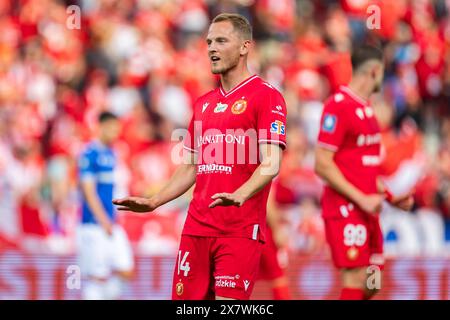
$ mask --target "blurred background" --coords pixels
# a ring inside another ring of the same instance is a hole
[[[288,148],[280,175],[271,190],[282,227],[276,238],[283,238],[284,261],[293,299],[337,299],[338,279],[330,260],[320,216],[319,200],[322,184],[313,171],[313,153],[324,99],[351,78],[350,50],[363,42],[383,46],[386,59],[386,71],[383,91],[371,99],[383,132],[383,178],[395,194],[415,190],[416,205],[412,213],[398,212],[386,206],[381,215],[388,261],[382,299],[450,299],[450,0],[444,0],[327,0],[84,0],[76,1],[42,0],[0,0],[0,299],[78,299],[80,292],[64,286],[67,265],[75,264],[75,228],[79,221],[80,199],[77,172],[77,159],[83,147],[96,133],[96,118],[101,111],[108,110],[119,116],[124,128],[120,141],[114,146],[120,162],[117,172],[117,195],[153,195],[177,167],[171,160],[171,148],[180,141],[171,140],[173,129],[187,127],[194,99],[217,85],[217,79],[210,72],[205,36],[210,20],[220,12],[235,12],[245,15],[254,27],[255,44],[249,62],[251,70],[282,91],[288,106]],[[172,273],[180,234],[190,197],[190,193],[146,216],[120,214],[120,220],[132,243],[136,258],[137,275],[126,291],[126,298],[169,299]],[[381,28],[370,30],[366,26],[370,4],[380,6]],[[66,10],[71,4],[81,8],[80,28],[67,28],[73,12]],[[268,289],[262,281],[255,289],[254,298],[271,298]]]

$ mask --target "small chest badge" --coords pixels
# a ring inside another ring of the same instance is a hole
[[[218,113],[223,112],[228,108],[228,104],[223,104],[220,102],[218,102],[214,110],[214,113]]]
[[[235,101],[231,109],[232,113],[235,114],[239,114],[243,113],[246,110],[247,106],[247,101],[242,99],[240,100]]]

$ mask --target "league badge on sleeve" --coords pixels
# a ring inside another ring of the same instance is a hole
[[[337,118],[335,115],[329,114],[325,114],[322,126],[322,130],[329,133],[333,133],[335,131],[337,123]]]
[[[285,135],[285,126],[282,121],[277,120],[271,123],[270,131],[271,133],[275,133],[279,135]]]

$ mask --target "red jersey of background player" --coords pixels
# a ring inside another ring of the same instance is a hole
[[[347,87],[341,86],[339,90],[325,102],[321,123],[321,128],[318,139],[318,144],[322,147],[335,151],[334,161],[347,180],[367,195],[377,193],[377,178],[379,174],[381,133],[373,109],[366,101],[355,94]],[[341,215],[347,218],[349,210],[353,210],[353,205],[342,195],[329,186],[325,186],[322,201],[323,214],[324,218],[331,218]]]
[[[225,207],[219,206],[212,208],[208,207],[211,201],[211,196],[220,192],[233,192],[249,179],[260,163],[259,158],[259,143],[277,143],[284,149],[286,142],[286,134],[285,130],[286,112],[285,102],[281,94],[269,84],[255,75],[242,82],[227,93],[220,87],[199,98],[194,105],[194,114],[189,127],[189,137],[185,139],[184,148],[198,154],[197,175],[193,198],[190,204],[184,228],[183,235],[187,235],[211,237],[240,237],[264,240],[266,212],[266,205],[271,183],[267,184],[263,189],[245,202],[241,208],[233,206]]]

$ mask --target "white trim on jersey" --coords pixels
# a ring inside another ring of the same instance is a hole
[[[338,150],[338,147],[334,145],[329,144],[319,141],[318,140],[317,145],[329,150],[334,151],[334,152]]]
[[[227,97],[233,93],[240,88],[241,88],[247,84],[251,81],[259,77],[257,76],[259,75],[254,75],[250,77],[250,78],[227,93],[226,94],[221,85],[220,88],[220,93],[225,97]]]
[[[368,106],[368,102],[364,99],[361,97],[360,97],[349,88],[350,87],[344,86],[340,86],[341,91],[343,91],[347,93],[350,97],[360,104],[364,106]]]
[[[183,144],[183,149],[185,149],[189,151],[194,153],[198,153],[198,151],[190,148],[184,145]]]
[[[259,224],[255,224],[253,228],[253,232],[252,237],[253,240],[257,240],[258,231],[259,227]]]
[[[286,143],[282,142],[284,141],[276,140],[261,139],[257,141],[259,142],[257,143],[271,143],[280,144],[284,146],[285,147],[286,147]]]
[[[80,180],[84,182],[87,181],[94,181],[94,183],[96,179],[96,175],[94,173],[90,172],[85,172],[80,174]]]

